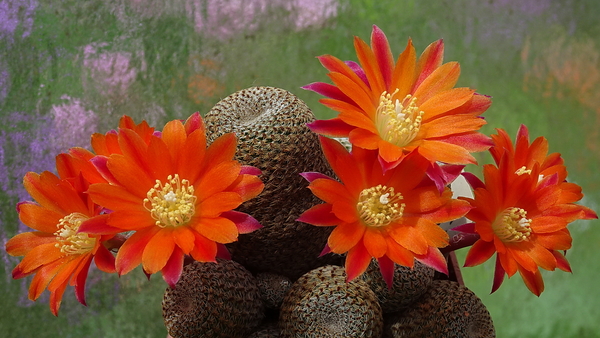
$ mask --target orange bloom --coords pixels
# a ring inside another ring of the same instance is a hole
[[[442,272],[447,273],[447,263],[438,248],[446,246],[448,242],[448,234],[437,224],[456,219],[466,214],[470,207],[465,201],[452,199],[452,192],[447,187],[441,194],[433,181],[427,177],[426,171],[431,163],[415,151],[408,155],[400,164],[384,173],[377,159],[377,152],[354,147],[351,153],[336,141],[321,136],[321,143],[326,157],[340,182],[319,173],[304,173],[303,176],[310,181],[309,187],[315,195],[325,202],[308,209],[297,220],[318,226],[336,226],[329,237],[327,250],[340,254],[347,253],[345,266],[349,281],[363,273],[373,257],[379,260],[382,274],[390,286],[392,281],[394,263],[412,267],[415,259],[419,260]]]
[[[308,125],[312,130],[322,135],[337,137],[348,137],[352,144],[365,149],[377,149],[380,160],[386,168],[392,167],[418,147],[420,153],[432,163],[438,161],[454,164],[477,163],[470,153],[488,149],[491,145],[489,138],[477,131],[486,123],[480,116],[489,106],[491,102],[489,97],[477,94],[474,90],[467,88],[454,88],[460,73],[459,63],[454,62],[442,63],[444,45],[441,39],[428,46],[418,60],[411,39],[395,64],[386,35],[375,25],[371,37],[371,47],[358,37],[353,40],[360,65],[353,62],[344,62],[330,55],[318,57],[322,65],[330,71],[328,75],[334,84],[314,83],[303,87],[329,97],[319,102],[339,112],[337,117],[330,120],[318,120]]]
[[[575,184],[562,181],[566,173],[559,154],[547,155],[547,143],[545,139],[539,138],[529,145],[527,128],[523,126],[519,131],[515,148],[507,138],[505,130],[500,130],[493,138],[497,143],[490,151],[496,160],[498,165],[485,165],[483,170],[484,176],[483,182],[471,174],[465,174],[474,191],[474,199],[465,198],[474,208],[465,216],[474,222],[455,228],[457,230],[479,234],[480,238],[470,249],[466,258],[465,266],[473,266],[483,263],[496,253],[496,267],[492,293],[499,288],[506,273],[510,278],[518,271],[531,292],[539,296],[545,288],[539,269],[571,271],[568,261],[561,252],[570,248],[572,239],[566,225],[578,219],[590,219],[597,218],[596,213],[587,207],[573,204],[582,198],[581,188]]]
[[[88,192],[94,201],[112,211],[106,225],[90,226],[83,230],[100,234],[114,232],[115,227],[121,231],[136,231],[125,242],[117,254],[116,269],[119,274],[126,274],[141,263],[146,273],[151,274],[161,271],[164,279],[169,285],[174,286],[182,271],[184,254],[200,261],[215,261],[218,250],[226,250],[222,244],[237,241],[238,234],[250,232],[260,227],[257,221],[248,215],[233,210],[243,202],[256,196],[263,190],[263,184],[257,176],[261,172],[256,168],[244,166],[233,159],[236,149],[236,140],[234,134],[225,134],[207,147],[203,122],[199,114],[195,113],[183,124],[179,119],[167,123],[161,135],[151,134],[147,140],[133,129],[121,128],[117,134],[117,142],[121,153],[114,152],[107,156],[97,156],[91,160],[108,183],[97,183],[90,186]]]
[[[35,231],[18,234],[6,243],[6,251],[13,256],[24,256],[23,260],[14,268],[12,275],[16,279],[34,274],[29,290],[29,299],[36,301],[45,289],[50,290],[50,308],[54,316],[58,313],[64,291],[68,285],[74,286],[77,299],[85,306],[85,283],[90,265],[93,259],[98,268],[106,272],[115,272],[115,260],[113,256],[103,244],[113,235],[97,235],[78,231],[82,225],[91,223],[100,224],[105,223],[108,215],[100,214],[102,208],[92,202],[84,192],[88,185],[81,176],[60,178],[49,172],[38,174],[31,172],[24,176],[24,186],[36,202],[21,202],[16,206],[21,221]]]

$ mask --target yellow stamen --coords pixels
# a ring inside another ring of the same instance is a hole
[[[378,227],[385,226],[402,217],[405,204],[403,203],[398,203],[404,198],[401,194],[395,192],[393,187],[389,187],[382,185],[378,185],[376,186],[362,190],[359,196],[357,206],[357,210],[362,221],[368,226]]]
[[[513,207],[504,210],[495,220],[492,225],[492,229],[502,242],[519,242],[528,240],[532,233],[530,225],[531,225],[531,219],[526,219],[527,213],[524,209]]]
[[[416,103],[417,98],[409,94],[401,101],[397,100],[393,103],[392,98],[398,90],[391,94],[384,91],[380,97],[380,102],[376,112],[376,117],[375,124],[381,138],[399,147],[403,147],[409,144],[417,135],[421,126],[424,112],[420,110]]]
[[[531,170],[526,168],[526,166],[522,166],[522,167],[516,170],[515,174],[520,175],[518,176],[525,174],[531,174],[532,171]]]
[[[89,217],[80,213],[72,213],[59,220],[57,226],[58,230],[54,234],[56,237],[57,242],[55,245],[62,252],[70,255],[77,254],[83,254],[91,251],[95,246],[97,239],[89,237],[89,235],[85,233],[78,233],[78,229],[85,220],[89,219]]]
[[[195,205],[197,198],[194,194],[194,187],[190,185],[188,180],[180,180],[179,175],[175,174],[174,176],[170,175],[167,178],[167,183],[163,184],[160,180],[156,180],[156,184],[148,191],[147,196],[143,202],[144,207],[150,212],[153,219],[156,220],[156,225],[162,228],[170,226],[175,227],[185,224],[190,221],[195,213]]]

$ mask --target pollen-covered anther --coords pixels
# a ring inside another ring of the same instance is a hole
[[[392,95],[384,91],[380,97],[380,102],[376,112],[376,119],[375,124],[381,138],[397,146],[403,147],[409,144],[417,135],[421,127],[424,112],[420,110],[417,104],[417,98],[409,94],[401,101],[397,99],[393,102],[392,97],[396,94],[397,89]]]
[[[528,240],[531,235],[531,219],[526,219],[527,213],[524,209],[513,207],[504,210],[496,219],[492,225],[492,228],[495,234],[504,242],[519,242]]]
[[[393,187],[389,187],[382,185],[378,185],[373,187],[362,190],[358,198],[357,209],[359,215],[364,224],[375,227],[385,226],[402,217],[405,206],[405,204],[400,202],[403,198],[401,194],[395,192]]]
[[[91,251],[94,247],[96,243],[96,238],[89,237],[89,235],[85,233],[78,233],[78,230],[82,223],[90,217],[80,213],[72,213],[59,220],[57,226],[58,230],[54,234],[56,237],[57,242],[55,245],[62,253],[71,254],[83,254]]]
[[[166,183],[156,179],[156,184],[147,193],[147,198],[144,199],[143,204],[146,210],[150,211],[152,218],[156,220],[156,225],[162,228],[170,226],[175,227],[185,224],[191,220],[195,213],[195,206],[197,198],[194,194],[194,187],[190,185],[188,180],[180,180],[179,175],[175,174],[167,177]]]
[[[531,174],[532,170],[528,169],[527,168],[526,166],[522,166],[522,167],[516,170],[515,173],[516,174],[520,176],[520,175],[527,174]]]

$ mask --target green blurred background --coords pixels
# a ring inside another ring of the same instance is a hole
[[[388,0],[113,0],[65,1],[0,0],[0,244],[26,228],[17,221],[15,203],[29,198],[20,185],[26,171],[54,170],[53,156],[73,146],[87,146],[91,132],[105,132],[116,127],[120,116],[127,113],[137,121],[144,119],[158,128],[172,118],[185,118],[195,111],[206,112],[220,99],[239,89],[260,85],[275,86],[289,90],[307,102],[318,118],[332,118],[334,114],[318,103],[319,95],[299,88],[311,82],[328,80],[315,55],[332,54],[344,60],[356,60],[352,42],[353,34],[368,40],[374,23],[386,33],[395,55],[401,52],[410,36],[419,52],[435,39],[445,39],[445,61],[460,61],[463,71],[458,85],[472,87],[493,97],[493,105],[485,114],[488,124],[483,130],[487,135],[502,127],[513,136],[521,123],[528,126],[533,138],[542,135],[549,139],[551,151],[561,152],[569,170],[569,179],[581,185],[586,195],[582,203],[597,210],[600,197],[600,120],[600,2],[593,0],[392,1]],[[88,307],[79,306],[70,290],[66,292],[58,319],[52,316],[47,306],[47,294],[35,303],[27,300],[28,280],[12,280],[10,273],[18,261],[2,250],[0,276],[0,336],[5,337],[165,337],[160,304],[165,285],[159,276],[147,281],[140,270],[120,278],[91,271],[88,283]],[[506,281],[500,290],[490,296],[493,264],[463,270],[466,285],[480,296],[492,314],[499,337],[600,337],[600,289],[598,285],[600,230],[598,220],[572,223],[573,247],[568,254],[574,273],[543,272],[547,290],[538,298],[529,292],[518,276]],[[483,164],[490,159],[480,154]],[[479,167],[468,168],[477,173]]]

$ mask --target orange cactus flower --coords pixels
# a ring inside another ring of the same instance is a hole
[[[474,190],[474,199],[463,198],[471,203],[474,208],[465,216],[474,222],[454,228],[460,231],[479,234],[480,238],[470,249],[466,258],[465,266],[474,266],[483,263],[496,253],[496,265],[492,293],[499,288],[506,274],[511,277],[518,271],[531,292],[538,296],[544,291],[544,285],[539,269],[571,271],[568,261],[561,252],[571,248],[572,239],[566,225],[578,219],[590,219],[597,218],[596,213],[587,207],[573,204],[582,198],[581,188],[576,184],[564,182],[566,171],[559,154],[551,154],[547,156],[547,143],[545,139],[539,138],[529,145],[527,128],[522,125],[517,137],[516,148],[506,136],[506,131],[500,130],[493,138],[497,143],[490,151],[498,164],[486,164],[483,169],[484,182],[472,174],[464,174]]]
[[[460,218],[471,209],[466,201],[452,199],[452,192],[447,187],[441,195],[436,185],[425,173],[431,163],[417,152],[412,152],[397,166],[384,172],[377,159],[377,151],[354,147],[350,154],[339,142],[321,136],[321,143],[325,155],[335,173],[341,182],[319,173],[303,173],[304,177],[310,181],[309,189],[325,203],[314,206],[303,213],[297,220],[318,226],[335,226],[328,240],[326,250],[340,254],[347,253],[345,266],[349,281],[364,272],[373,257],[379,261],[382,274],[389,285],[392,283],[394,263],[412,267],[415,259],[423,262],[442,272],[447,273],[447,263],[438,248],[448,245],[448,234],[437,224]]]
[[[477,163],[470,153],[488,149],[492,144],[489,138],[477,131],[486,123],[480,116],[491,104],[490,98],[479,94],[468,88],[454,88],[460,73],[460,65],[455,62],[442,63],[444,46],[442,40],[429,44],[418,60],[411,39],[395,64],[386,35],[375,25],[371,37],[371,47],[357,36],[353,41],[360,65],[353,62],[344,62],[330,55],[318,57],[323,66],[330,71],[329,76],[335,85],[317,82],[303,87],[328,97],[319,101],[325,105],[339,112],[338,116],[330,120],[317,120],[308,126],[318,134],[335,137],[348,137],[352,144],[365,149],[378,149],[379,158],[386,168],[392,167],[417,148],[422,155],[433,163],[437,161],[453,164]]]
[[[176,119],[166,124],[161,135],[151,134],[147,143],[137,131],[122,127],[117,134],[121,153],[113,153],[108,156],[96,156],[92,161],[107,182],[92,184],[88,191],[93,200],[111,211],[106,225],[93,225],[83,230],[100,234],[114,232],[115,227],[121,231],[135,231],[120,248],[115,262],[118,274],[125,274],[141,264],[148,275],[160,271],[168,284],[174,286],[181,274],[185,254],[199,261],[214,261],[219,250],[226,250],[223,244],[235,241],[240,233],[248,233],[260,227],[259,223],[249,215],[233,210],[243,202],[256,196],[263,190],[263,184],[257,176],[261,172],[253,167],[243,166],[233,158],[236,151],[236,137],[232,134],[223,135],[207,147],[203,122],[199,114],[195,113],[184,123]]]
[[[85,283],[90,265],[93,259],[99,269],[106,272],[115,272],[115,258],[103,244],[114,236],[91,234],[79,231],[82,225],[90,223],[99,224],[106,222],[108,215],[101,214],[102,208],[92,202],[84,192],[87,188],[87,184],[81,176],[62,179],[49,172],[38,174],[29,171],[24,178],[24,186],[36,202],[21,202],[16,206],[21,222],[36,231],[22,233],[15,236],[6,243],[6,251],[13,256],[25,256],[14,269],[12,275],[16,279],[34,274],[29,290],[29,299],[36,301],[45,289],[50,290],[50,308],[53,314],[57,316],[65,289],[69,285],[74,286],[77,299],[85,306]]]

